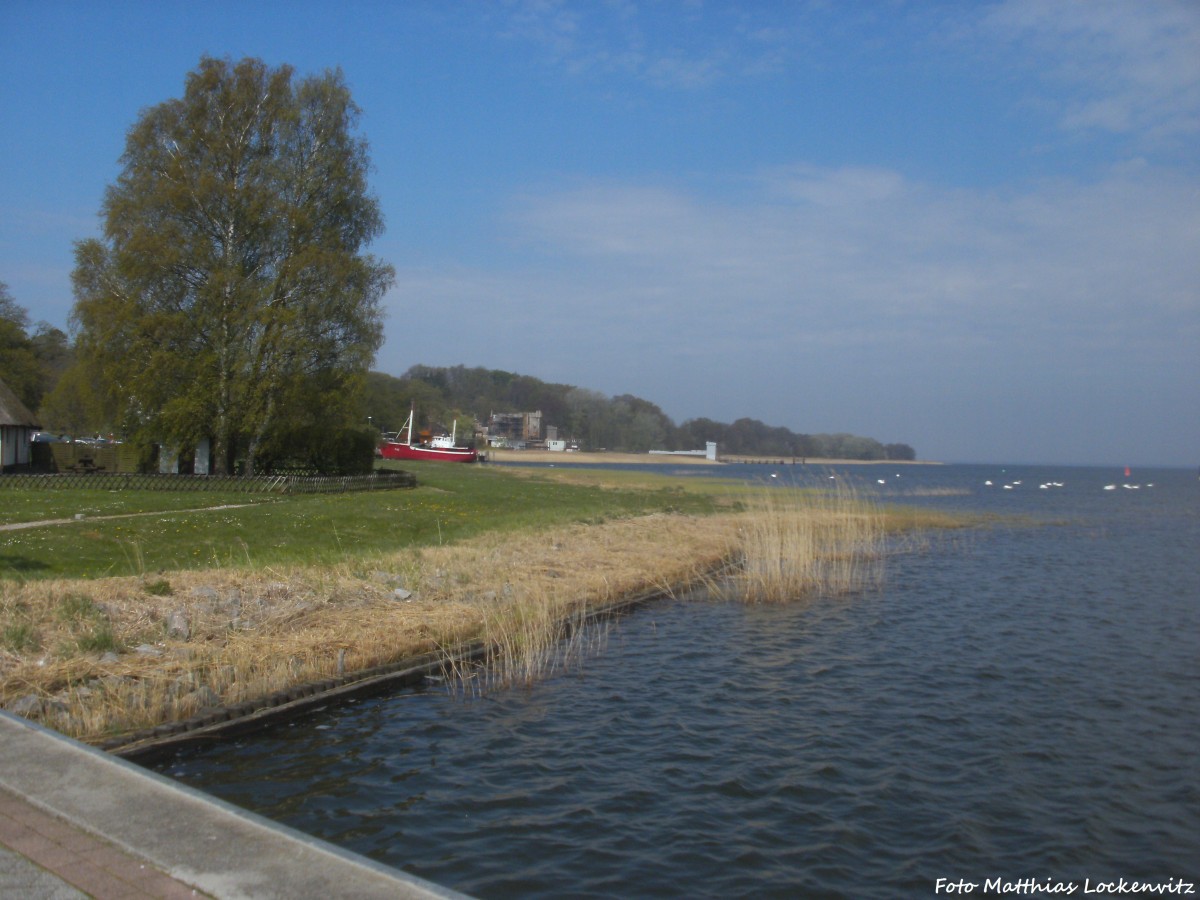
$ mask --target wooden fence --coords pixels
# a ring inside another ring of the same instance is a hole
[[[0,474],[0,489],[82,490],[205,491],[300,494],[315,493],[336,493],[417,487],[416,477],[409,473],[396,471],[354,476],[275,475],[241,476],[118,473]]]

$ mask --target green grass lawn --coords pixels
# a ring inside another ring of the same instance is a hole
[[[551,476],[477,466],[407,463],[402,467],[418,476],[417,489],[318,495],[264,497],[257,494],[9,490],[0,491],[0,524],[70,517],[71,523],[0,532],[0,579],[139,575],[175,569],[333,563],[408,547],[448,542],[492,530],[541,528],[564,522],[595,521],[662,510],[704,512],[714,508],[715,496],[664,480],[600,484],[566,483]],[[109,520],[97,517],[131,513],[151,513]],[[198,509],[239,503],[251,504],[242,508]]]
[[[40,490],[6,490],[0,491],[0,525],[84,516],[120,515],[127,513],[185,510],[222,505],[273,501],[279,499],[277,495],[243,493],[237,492],[76,490],[66,489]]]

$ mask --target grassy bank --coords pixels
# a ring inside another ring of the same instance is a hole
[[[763,516],[819,520],[815,559],[877,555],[880,545],[850,547],[830,524],[839,515],[872,518],[876,534],[889,527],[885,513],[865,509],[857,498],[841,511],[809,501],[783,509],[754,508],[748,488],[692,479],[606,477],[430,465],[417,472],[422,486],[415,491],[295,498],[213,511],[148,510],[152,515],[99,522],[85,520],[3,534],[8,576],[0,580],[0,703],[75,736],[92,740],[195,715],[206,709],[250,703],[285,687],[360,671],[480,639],[491,644],[511,666],[502,678],[522,680],[542,672],[567,619],[631,595],[696,581],[726,559],[737,558],[748,573],[767,568],[766,560],[793,552],[769,540],[765,554],[747,540]],[[752,599],[775,599],[831,589],[827,584],[794,582],[779,596]],[[919,515],[910,511],[896,527],[922,528]],[[35,533],[45,544],[11,544]],[[137,497],[124,497],[125,513],[136,512]]]
[[[263,499],[262,495],[201,495],[143,491],[95,492],[4,491],[0,526],[42,520],[70,519],[67,523],[0,532],[0,579],[93,578],[195,569],[258,568],[306,564],[333,565],[350,556],[389,552],[399,546],[425,546],[461,540],[488,531],[522,530],[660,511],[707,512],[713,508],[713,496],[679,488],[662,479],[656,486],[570,483],[549,477],[515,479],[509,469],[412,463],[403,468],[418,475],[418,489]]]

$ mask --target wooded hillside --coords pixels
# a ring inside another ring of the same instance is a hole
[[[871,460],[915,460],[913,447],[900,443],[884,444],[875,439],[848,434],[804,434],[744,417],[728,425],[705,418],[690,419],[677,426],[655,403],[628,394],[614,397],[571,385],[544,382],[531,376],[462,365],[447,368],[416,365],[399,378],[378,372],[369,373],[366,388],[366,412],[374,425],[387,432],[400,429],[414,404],[417,410],[418,427],[449,430],[456,418],[460,435],[475,421],[486,422],[490,414],[541,411],[544,426],[557,426],[559,437],[578,442],[582,449],[645,452],[652,449],[702,449],[707,441],[716,441],[723,455],[832,458]]]

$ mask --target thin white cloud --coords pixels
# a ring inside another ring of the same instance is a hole
[[[617,394],[631,392],[652,399],[677,419],[703,415],[727,421],[745,415],[807,431],[843,430],[912,443],[931,455],[959,460],[987,445],[995,458],[1026,458],[1033,444],[1076,460],[1101,458],[1059,447],[1156,459],[1183,459],[1198,431],[1178,418],[1193,408],[1200,377],[1200,206],[1196,182],[1178,173],[1137,165],[1115,168],[1095,182],[1058,181],[1013,191],[950,189],[910,181],[892,170],[797,165],[747,174],[737,192],[610,182],[580,183],[524,193],[502,225],[514,242],[506,270],[401,271],[394,296],[402,329],[391,323],[380,367],[397,373],[415,362],[450,365],[464,360]],[[434,359],[420,347],[439,347],[452,355]]]
[[[801,166],[760,175],[761,192],[730,203],[655,187],[624,187],[602,184],[527,197],[513,222],[548,261],[588,265],[589,279],[673,288],[696,304],[718,304],[736,292],[750,305],[778,306],[802,301],[814,307],[869,311],[871,320],[892,320],[911,313],[963,314],[965,328],[1009,310],[1042,319],[1074,315],[1101,304],[1112,312],[1163,313],[1195,311],[1194,288],[1200,281],[1200,265],[1192,259],[1200,218],[1193,184],[1163,174],[1118,172],[1095,184],[1058,183],[1013,193],[942,189],[908,182],[897,173],[879,169],[829,169]]]
[[[1137,134],[1156,141],[1196,133],[1200,128],[1200,6],[1191,0],[1059,0],[1006,0],[990,10],[983,20],[986,35],[1019,42],[1028,62],[1071,92],[1060,101],[1057,112],[1063,129]]]
[[[1072,133],[1133,135],[1150,147],[1200,131],[1200,5],[1191,0],[1005,0],[991,5],[938,11],[900,5],[890,13],[932,40],[936,34],[955,42],[971,32],[984,44],[977,50],[995,59],[999,51],[1045,82],[1043,91],[1026,99],[1031,108],[1048,108],[1064,130]],[[733,78],[769,78],[800,66],[827,65],[822,48],[832,28],[844,51],[888,44],[896,40],[870,9],[829,8],[820,3],[800,3],[781,6],[706,9],[702,15],[691,15],[689,5],[645,6],[626,3],[582,4],[551,0],[521,0],[508,5],[502,35],[539,47],[551,63],[573,74],[627,75],[660,88],[696,90]]]
[[[799,25],[809,4],[790,4],[777,8],[705,7],[701,4],[681,3],[650,5],[624,2],[572,3],[561,0],[517,0],[506,6],[507,16],[499,32],[503,37],[524,41],[540,49],[551,62],[572,73],[624,74],[661,89],[697,90],[734,77],[759,77],[780,72],[802,46],[812,46]]]
[[[402,288],[416,296],[436,295],[438,309],[474,309],[488,333],[507,328],[528,353],[555,343],[594,352],[594,345],[626,340],[631,328],[650,343],[716,345],[751,366],[753,345],[765,338],[865,347],[892,343],[902,334],[925,352],[982,342],[1022,359],[1047,359],[1049,354],[1135,353],[1139,348],[1167,359],[1200,348],[1200,263],[1195,258],[1200,219],[1195,185],[1169,174],[1124,169],[1095,184],[1058,183],[1012,193],[942,189],[914,183],[889,170],[797,167],[762,172],[736,202],[667,188],[597,183],[524,196],[508,221],[525,266],[509,273],[470,273],[418,284],[402,273]]]

